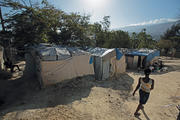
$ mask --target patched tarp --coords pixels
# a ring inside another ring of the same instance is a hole
[[[91,55],[90,53],[84,51],[77,48],[69,47],[65,47],[54,45],[48,45],[40,44],[39,46],[31,47],[30,52],[27,53],[29,57],[25,57],[28,59],[26,59],[27,63],[31,65],[26,65],[30,67],[32,66],[32,70],[36,71],[31,73],[36,73],[41,84],[41,86],[46,86],[58,83],[63,81],[82,76],[90,75],[94,75],[94,69],[93,64],[89,64],[89,62]],[[36,66],[33,67],[33,65],[34,65]],[[27,61],[32,61],[30,62]]]
[[[42,60],[47,61],[62,60],[66,59],[71,57],[71,55],[67,49],[68,48],[56,47],[48,47],[44,48],[38,48],[37,50],[40,55],[42,59]]]
[[[36,49],[36,50],[39,54],[42,59],[42,60],[46,61],[50,61],[63,60],[67,59],[75,55],[82,55],[91,54],[75,47],[69,47],[57,45],[44,44],[40,44],[32,48],[35,49]]]
[[[88,63],[90,56],[86,55],[77,55],[79,56],[74,56],[71,58],[65,60],[55,61],[42,61],[41,64],[41,73],[44,86],[45,86],[58,83],[63,81],[82,76],[90,75],[94,75],[94,70],[93,65]]]

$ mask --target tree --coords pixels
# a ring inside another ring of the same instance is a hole
[[[64,15],[62,19],[62,23],[63,23],[61,27],[60,28],[60,37],[62,40],[62,44],[67,45],[68,45],[85,46],[90,45],[92,44],[89,38],[88,37],[89,21],[89,17],[91,16],[85,16],[87,15],[82,16],[78,14],[74,13],[69,14],[71,15]]]
[[[97,47],[103,47],[105,40],[105,32],[104,32],[101,24],[97,22],[93,24],[92,27],[92,33],[95,34],[95,43]]]
[[[152,49],[156,48],[156,44],[157,42],[156,41],[152,39],[152,36],[146,33],[146,29],[142,29],[142,31],[141,32],[137,34],[134,32],[132,33],[131,38],[131,47],[134,48],[148,48]]]
[[[42,0],[41,4],[37,3],[25,3],[28,1],[19,0],[21,1],[9,0],[3,0],[0,4],[1,5],[5,7],[9,7],[13,9],[14,10],[13,14],[8,14],[7,18],[6,19],[6,27],[12,34],[11,38],[13,39],[13,43],[16,47],[23,46],[26,44],[31,44],[45,42],[58,44],[82,46],[91,45],[91,41],[88,37],[89,17],[91,16],[86,15],[82,16],[76,13],[67,14],[64,12],[55,8],[51,5],[45,0]]]
[[[163,39],[157,42],[159,43],[157,44],[160,49],[164,49],[165,51],[166,56],[167,55],[169,50],[173,47],[173,42],[172,44],[171,40],[163,40]]]
[[[170,40],[172,43],[172,47],[176,49],[180,48],[180,22],[179,20],[178,24],[173,25],[170,29],[168,29],[162,37],[162,39]]]
[[[37,3],[35,4],[34,4],[30,2],[29,4],[22,0],[19,2],[18,2],[14,0],[3,0],[0,4],[4,6],[5,7],[9,7],[13,9],[14,10],[13,13],[8,14],[5,21],[6,23],[6,30],[12,33],[11,39],[13,40],[13,45],[17,47],[21,47],[25,45],[26,44],[30,44],[42,42],[51,42],[51,38],[53,37],[54,39],[54,34],[56,34],[56,31],[60,24],[59,25],[59,20],[61,17],[63,13],[62,11],[56,9],[52,6],[47,3],[47,1],[43,0],[41,5]],[[52,33],[54,33],[53,36],[52,35],[51,37]]]
[[[169,51],[173,51],[172,54],[172,56],[174,56],[177,48],[178,50],[180,47],[180,21],[178,21],[177,24],[173,25],[170,29],[168,29],[165,33],[161,38],[162,39],[158,42],[158,46],[160,49],[164,49],[165,50],[165,54],[167,55]]]
[[[110,16],[104,16],[103,19],[103,21],[99,22],[102,24],[103,28],[104,31],[108,31],[108,30],[110,26]]]
[[[1,8],[0,6],[0,18],[2,27],[2,31],[5,31],[4,22],[2,15]]]
[[[138,48],[139,41],[138,40],[137,34],[134,32],[133,32],[130,39],[131,44],[131,48]]]
[[[110,31],[109,34],[109,39],[105,41],[104,47],[111,48],[129,48],[130,46],[130,38],[128,33],[120,30],[116,30],[118,31]]]
[[[109,18],[110,20],[110,16],[104,16],[102,21],[98,22],[100,23],[97,22],[92,25],[93,27],[93,29],[92,29],[95,35],[95,42],[97,47],[104,47],[105,42],[109,39],[109,32],[110,22]]]

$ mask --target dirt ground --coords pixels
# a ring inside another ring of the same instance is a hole
[[[103,81],[96,81],[93,76],[86,76],[82,78],[78,78],[71,80],[40,90],[38,85],[38,83],[34,77],[30,78],[20,77],[23,73],[15,73],[13,77],[12,76],[6,77],[1,75],[0,84],[0,98],[6,102],[0,107],[0,120],[67,120],[176,120],[178,113],[179,113],[175,106],[180,103],[180,59],[172,59],[163,57],[163,62],[168,68],[168,72],[153,73],[150,77],[155,80],[155,87],[150,96],[149,100],[145,106],[145,111],[140,111],[142,115],[138,118],[134,118],[133,114],[138,104],[139,96],[138,91],[135,96],[132,96],[133,89],[136,87],[139,77],[144,75],[142,73],[138,73],[135,71],[130,71],[115,78]]]

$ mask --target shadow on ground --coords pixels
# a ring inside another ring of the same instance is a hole
[[[27,79],[24,77],[19,78],[14,80],[10,80],[6,79],[0,80],[0,96],[5,102],[6,103],[1,106],[0,107],[0,118],[4,115],[10,112],[19,111],[30,109],[37,109],[42,108],[53,107],[59,105],[65,105],[70,104],[75,101],[84,98],[88,97],[93,87],[98,87],[107,88],[115,90],[121,91],[122,95],[126,100],[126,98],[131,91],[132,89],[132,85],[134,81],[133,77],[132,79],[128,74],[122,74],[118,76],[119,77],[108,79],[109,80],[99,81],[95,80],[93,76],[87,76],[81,77],[63,82],[40,90],[39,84],[37,80],[33,77],[29,79]]]
[[[150,120],[149,116],[147,115],[144,109],[142,109],[142,112],[146,120]],[[141,116],[139,116],[135,117],[139,120],[144,120],[140,118],[142,117]]]

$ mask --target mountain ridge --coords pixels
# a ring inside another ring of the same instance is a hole
[[[146,28],[144,29],[146,29],[146,33],[151,35],[152,36],[154,40],[160,40],[160,37],[169,29],[174,25],[178,23],[180,23],[180,21],[175,21],[177,22],[168,22],[156,24],[148,25],[144,25],[132,26],[122,27],[117,30],[121,30],[129,32],[130,34],[134,32],[138,33],[142,31],[142,29]]]

